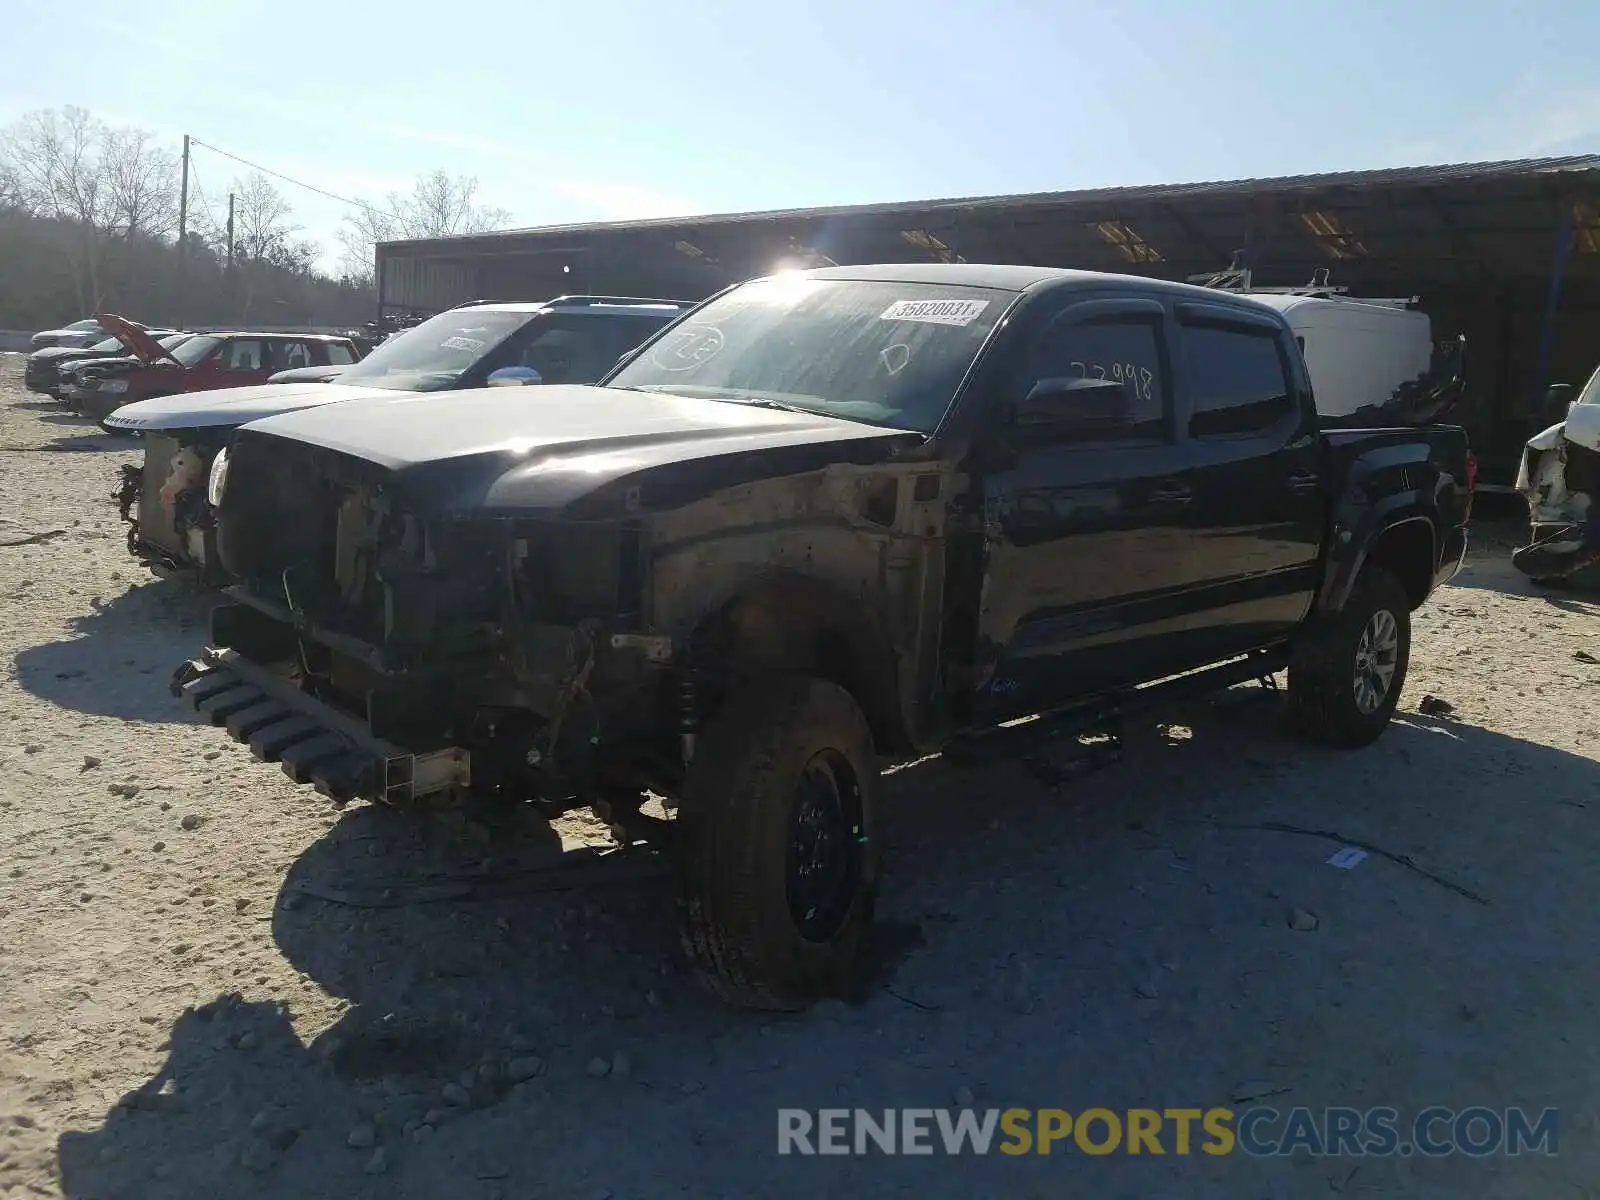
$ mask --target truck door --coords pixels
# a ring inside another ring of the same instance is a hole
[[[1001,449],[994,469],[983,473],[985,564],[978,628],[976,718],[998,721],[1162,674],[1180,650],[1186,624],[1189,540],[1193,485],[1175,427],[1168,312],[1158,299],[1080,300],[1043,319],[1025,345],[1016,377],[1008,380],[990,432]],[[1130,419],[1123,427],[1098,430],[1007,425],[1012,405],[1040,380],[1065,378],[1120,380]]]
[[[1196,579],[1196,652],[1202,661],[1216,661],[1287,637],[1308,612],[1314,596],[1321,543],[1326,520],[1321,439],[1304,361],[1275,319],[1222,304],[1180,303],[1177,307],[1178,412],[1193,473],[1193,567]]]

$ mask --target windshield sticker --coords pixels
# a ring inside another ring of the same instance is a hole
[[[880,320],[910,321],[955,326],[967,326],[988,307],[988,300],[902,300],[894,303],[880,315]]]
[[[652,352],[651,359],[660,369],[670,372],[684,372],[694,370],[715,356],[724,346],[724,337],[719,328],[703,324],[694,324],[681,327],[664,337]]]
[[[440,349],[460,350],[474,352],[482,349],[485,344],[484,340],[458,336],[453,336],[443,340],[440,344]]]
[[[909,364],[911,357],[911,350],[905,343],[894,343],[881,350],[879,356],[886,370],[890,376],[897,376]]]

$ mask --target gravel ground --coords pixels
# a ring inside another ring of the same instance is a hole
[[[1300,1197],[1336,1193],[1529,1198],[1588,1195],[1600,1173],[1600,1039],[1597,890],[1600,607],[1577,596],[1531,593],[1505,562],[1513,529],[1482,542],[1466,575],[1420,612],[1403,713],[1377,746],[1349,756],[1305,747],[1286,736],[1275,698],[1254,685],[1129,728],[1125,761],[1053,790],[1015,763],[958,774],[933,761],[887,779],[891,840],[880,981],[862,999],[779,1020],[719,1008],[685,974],[673,927],[670,881],[651,876],[541,892],[527,866],[604,833],[577,816],[555,830],[335,809],[179,710],[164,689],[172,668],[204,639],[205,599],[178,582],[153,580],[127,557],[109,490],[132,449],[22,391],[19,356],[0,356],[0,1137],[0,1197],[792,1197],[819,1195]],[[1185,1156],[777,1157],[777,1107],[1213,1107],[1254,1092],[1288,1105],[1560,1107],[1559,1156],[1331,1159]],[[1344,840],[1368,843],[1410,863],[1374,855],[1349,872],[1324,863]],[[1417,712],[1428,693],[1454,706],[1448,717]]]

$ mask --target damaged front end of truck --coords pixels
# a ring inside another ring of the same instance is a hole
[[[157,575],[192,569],[201,581],[208,584],[220,582],[214,542],[215,519],[206,498],[207,480],[212,463],[221,446],[220,441],[185,431],[147,433],[143,440],[143,462],[122,465],[112,497],[126,526],[127,550]]]
[[[670,439],[635,455],[619,440],[577,452],[531,453],[515,446],[395,467],[334,449],[245,429],[211,474],[217,553],[235,582],[213,615],[211,646],[174,675],[173,692],[267,760],[340,802],[358,797],[396,804],[450,789],[536,799],[555,811],[607,795],[674,794],[684,774],[701,713],[730,682],[703,665],[741,639],[745,659],[782,657],[785,631],[763,651],[749,610],[738,610],[739,629],[706,620],[723,599],[748,597],[753,580],[778,578],[786,561],[812,582],[778,600],[797,621],[820,590],[865,601],[841,621],[840,657],[878,675],[884,712],[898,705],[896,661],[884,662],[880,628],[919,630],[899,647],[908,655],[932,654],[935,629],[921,614],[936,598],[932,542],[898,535],[935,519],[936,499],[913,505],[915,466],[884,461],[892,445],[918,436],[746,409],[766,430],[718,432],[718,457],[676,462]],[[620,474],[651,455],[661,460],[645,474]]]
[[[1531,438],[1524,449],[1515,487],[1529,505],[1530,542],[1513,553],[1513,565],[1537,582],[1548,584],[1593,582],[1600,573],[1600,509],[1595,502],[1600,490],[1600,372],[1595,374],[1563,419]]]
[[[652,707],[662,640],[640,636],[639,529],[629,522],[574,522],[425,511],[385,470],[347,455],[287,442],[267,447],[247,435],[225,463],[226,487],[249,500],[226,509],[218,528],[220,556],[238,582],[213,617],[211,650],[178,672],[176,690],[265,759],[281,761],[289,775],[333,797],[399,802],[455,785],[562,792],[590,775],[602,728],[610,746],[625,736],[623,714]]]

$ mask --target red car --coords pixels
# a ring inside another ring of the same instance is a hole
[[[100,420],[122,405],[161,396],[265,383],[269,376],[282,370],[354,363],[361,357],[350,338],[329,335],[273,332],[200,332],[169,351],[145,331],[113,313],[96,316],[103,327],[130,347],[134,356],[101,364],[88,364],[80,374],[84,384],[74,406],[86,415]]]

